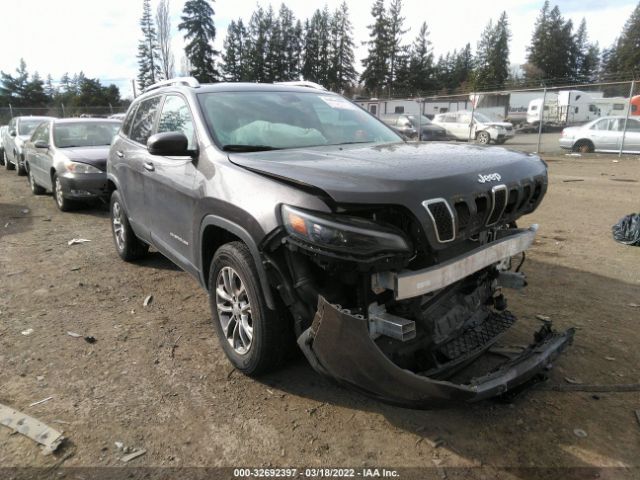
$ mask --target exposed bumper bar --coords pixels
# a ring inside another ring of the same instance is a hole
[[[388,272],[382,272],[374,275],[372,281],[374,287],[382,287],[394,291],[396,300],[411,298],[438,290],[454,283],[478,271],[502,260],[527,250],[533,242],[539,226],[535,224],[527,229],[520,229],[505,237],[478,248],[460,257],[455,258],[441,264],[418,271]]]
[[[336,308],[320,296],[317,312],[311,327],[298,338],[298,344],[315,370],[368,395],[389,403],[415,408],[424,408],[448,404],[452,401],[476,401],[492,397],[523,385],[550,368],[553,361],[573,340],[574,330],[570,329],[562,333],[553,332],[548,324],[535,334],[533,343],[516,358],[509,360],[496,370],[481,377],[475,378],[468,384],[458,384],[419,375],[397,366],[385,356],[370,337],[366,319],[354,316]]]

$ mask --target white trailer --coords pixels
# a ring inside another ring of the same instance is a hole
[[[544,108],[542,107],[543,97],[536,98],[530,101],[527,111],[527,124],[538,125],[543,111],[543,124],[561,127],[582,124],[605,115],[612,111],[615,105],[623,104],[623,110],[626,100],[614,99],[605,99],[602,92],[586,92],[578,90],[561,90],[556,93],[547,91]]]

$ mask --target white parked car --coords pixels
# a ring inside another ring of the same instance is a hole
[[[488,144],[491,142],[498,144],[502,144],[506,141],[514,136],[514,132],[513,125],[508,122],[497,122],[492,120],[485,115],[479,112],[474,112],[472,122],[472,112],[468,111],[459,111],[455,112],[449,112],[435,115],[433,123],[441,126],[446,129],[448,134],[458,140],[468,140],[471,132],[471,138],[476,140],[481,144]]]
[[[597,119],[590,122],[585,125],[565,128],[562,132],[559,142],[562,148],[584,153],[597,152],[619,152],[622,141],[625,121],[625,116],[611,116]],[[627,130],[625,135],[623,152],[630,153],[640,153],[640,121],[631,117],[627,121]]]

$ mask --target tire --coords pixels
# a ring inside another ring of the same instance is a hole
[[[121,258],[125,261],[130,262],[143,258],[148,252],[149,246],[138,238],[132,228],[129,222],[118,191],[117,190],[112,193],[110,203],[110,220],[112,233],[116,250]]]
[[[45,193],[46,191],[45,189],[36,183],[35,179],[31,170],[29,170],[28,179],[29,177],[29,182],[31,190],[34,195],[41,195]]]
[[[60,211],[66,212],[70,211],[74,209],[76,205],[72,200],[70,200],[64,196],[64,192],[60,180],[55,172],[52,177],[53,194],[53,198],[56,205]]]
[[[4,153],[4,162],[6,170],[14,170],[15,166],[15,165],[10,162],[6,153],[6,150]]]
[[[490,142],[491,138],[489,133],[485,131],[480,131],[476,136],[478,143],[484,145],[488,145]]]
[[[15,168],[16,166],[16,172],[18,176],[25,176],[27,173],[27,171],[25,167],[23,166],[20,166],[20,160],[18,156],[16,156],[16,163]],[[24,164],[24,159],[22,162],[24,166]]]
[[[5,164],[5,153],[3,148],[0,148],[0,166],[4,166]]]
[[[224,245],[217,250],[212,261],[209,276],[209,296],[214,326],[221,345],[226,355],[235,368],[249,376],[256,376],[275,369],[282,363],[288,351],[291,335],[287,335],[290,326],[286,315],[268,309],[262,292],[256,267],[252,256],[248,248],[243,242],[235,241]],[[240,322],[234,320],[239,314]]]
[[[593,144],[591,141],[587,140],[579,140],[574,144],[573,149],[574,152],[585,153],[593,153],[595,149]]]

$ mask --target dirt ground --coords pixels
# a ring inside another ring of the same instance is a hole
[[[124,467],[115,441],[135,449],[146,448],[146,454],[125,465],[137,467],[368,467],[419,468],[419,478],[477,478],[534,479],[550,471],[553,478],[640,478],[640,426],[634,412],[640,408],[640,392],[558,392],[548,387],[573,382],[603,385],[640,383],[640,249],[614,243],[609,228],[622,216],[640,209],[640,158],[574,157],[547,157],[550,169],[550,190],[540,209],[519,224],[540,223],[539,235],[524,267],[530,286],[521,293],[507,290],[510,310],[520,317],[514,336],[538,328],[537,314],[550,316],[556,328],[577,327],[574,345],[558,359],[547,383],[538,385],[509,404],[493,401],[429,411],[410,410],[385,405],[340,387],[314,373],[303,358],[258,381],[235,372],[225,358],[211,327],[207,296],[193,279],[156,252],[137,265],[121,262],[112,244],[107,209],[98,207],[65,214],[58,212],[50,195],[32,196],[25,178],[0,170],[0,401],[64,431],[67,440],[54,455],[44,456],[34,442],[0,425],[0,467],[40,467],[56,478],[93,478],[68,474],[67,467]],[[96,337],[94,345],[68,335],[68,331]],[[72,247],[66,243],[76,237],[92,240]],[[6,470],[0,477],[9,478],[19,470]],[[29,404],[48,397],[52,399],[30,408]],[[143,300],[153,294],[153,302],[144,308]],[[120,471],[110,469],[110,479]]]

